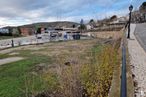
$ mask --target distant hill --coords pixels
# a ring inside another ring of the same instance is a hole
[[[18,26],[21,27],[32,27],[30,28],[39,27],[54,27],[52,28],[61,27],[67,27],[68,28],[73,27],[74,24],[75,26],[75,27],[79,25],[79,23],[66,21],[59,21],[57,22],[45,22],[35,23],[26,25]]]

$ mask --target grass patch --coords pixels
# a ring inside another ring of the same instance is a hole
[[[0,36],[0,40],[7,39],[14,38],[14,36]]]
[[[32,69],[35,68],[36,65],[42,63],[50,63],[52,59],[46,56],[38,55],[33,55],[28,51],[20,52],[20,55],[27,58],[24,60],[23,60],[0,66],[0,97],[20,97],[21,94],[21,97],[26,97],[26,93],[28,95],[39,92],[39,91],[44,89],[44,86],[42,86],[42,82],[40,78],[40,75],[32,75]],[[33,86],[33,90],[32,88]],[[32,90],[34,91],[31,91]]]
[[[10,55],[6,54],[0,54],[0,59],[2,59],[6,58],[11,57]]]

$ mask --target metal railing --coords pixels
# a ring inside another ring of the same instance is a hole
[[[127,82],[126,69],[126,35],[124,32],[122,43],[122,65],[121,78],[121,86],[120,97],[127,97]]]

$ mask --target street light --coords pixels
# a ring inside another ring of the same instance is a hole
[[[128,34],[127,38],[130,38],[130,30],[131,18],[131,13],[133,9],[133,6],[131,4],[129,7],[130,14],[129,12],[129,21],[128,25],[129,23],[128,28]]]

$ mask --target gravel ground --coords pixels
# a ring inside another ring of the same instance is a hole
[[[137,26],[133,24],[132,26],[131,24],[131,39],[128,40],[128,46],[130,57],[130,61],[132,68],[133,75],[136,88],[135,86],[135,93],[136,97],[146,97],[146,75],[145,77],[146,73],[146,53],[139,43],[134,35],[134,31],[136,27]]]

